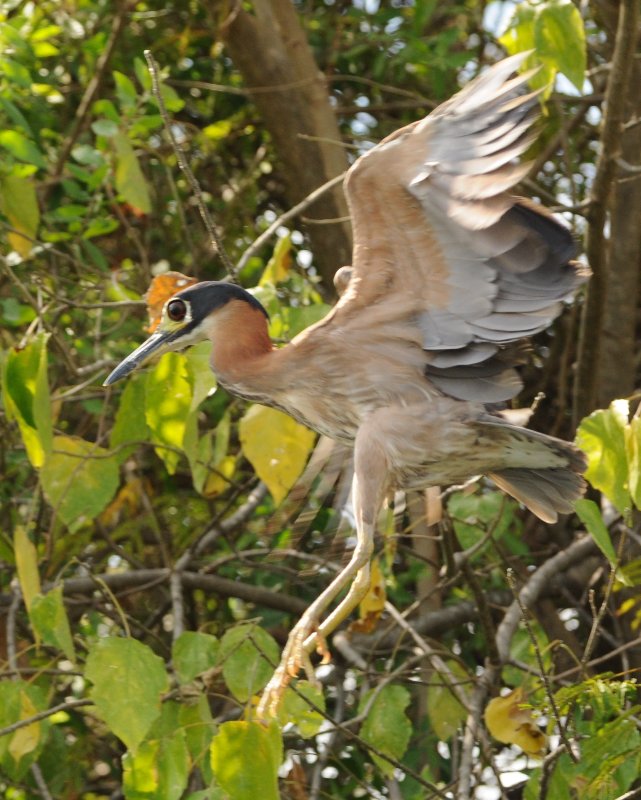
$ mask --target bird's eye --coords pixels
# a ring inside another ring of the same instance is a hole
[[[180,322],[185,319],[187,312],[187,307],[185,302],[180,299],[174,299],[169,302],[167,306],[167,315],[170,320],[176,322]]]

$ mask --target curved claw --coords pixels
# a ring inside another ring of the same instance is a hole
[[[266,719],[277,715],[283,700],[286,688],[293,678],[303,669],[308,680],[312,683],[317,683],[309,654],[315,643],[323,658],[323,664],[329,660],[329,653],[324,640],[316,632],[316,623],[305,615],[295,626],[290,633],[279,664],[262,693],[256,712],[258,719]]]

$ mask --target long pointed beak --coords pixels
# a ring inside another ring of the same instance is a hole
[[[110,374],[104,382],[102,386],[108,386],[125,377],[142,364],[149,360],[153,355],[161,353],[165,351],[165,346],[172,335],[171,332],[158,332],[153,334],[141,345],[121,362]]]

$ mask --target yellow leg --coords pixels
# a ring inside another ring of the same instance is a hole
[[[366,435],[366,429],[361,429],[355,447],[355,472],[353,488],[353,502],[356,521],[357,544],[349,563],[309,607],[290,633],[280,663],[266,687],[257,708],[258,719],[276,715],[286,687],[302,667],[310,674],[309,653],[353,611],[367,592],[370,582],[370,561],[373,549],[374,523],[384,496],[387,482],[387,463],[382,450],[378,445],[375,438]],[[346,596],[322,623],[321,616],[338,595],[351,582],[350,587]]]

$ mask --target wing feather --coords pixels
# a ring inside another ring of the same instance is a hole
[[[501,358],[501,350],[548,327],[586,275],[571,261],[576,249],[569,231],[544,209],[508,193],[527,173],[528,165],[516,162],[533,140],[531,129],[537,115],[539,93],[524,90],[531,72],[511,77],[527,56],[526,52],[499,62],[422,120],[395,132],[355,162],[346,178],[346,192],[352,215],[355,243],[350,281],[332,317],[332,325],[344,326],[353,315],[361,316],[390,302],[390,315],[377,314],[378,323],[392,327],[400,321],[416,326],[416,336],[425,351],[426,377],[444,392],[465,399],[495,402],[514,396],[520,385],[509,358]]]

